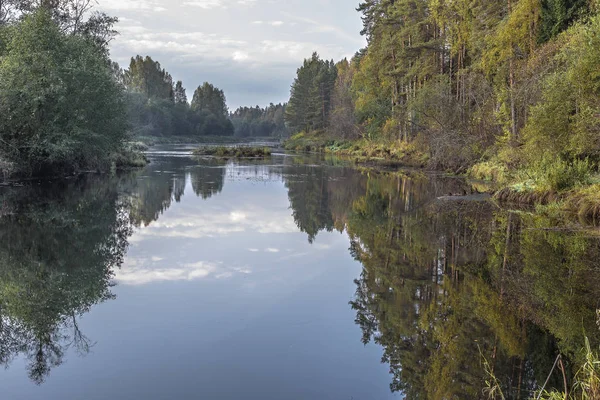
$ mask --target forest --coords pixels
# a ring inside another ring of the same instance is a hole
[[[295,136],[288,143],[288,148],[325,150],[362,158],[394,159],[407,164],[471,175],[477,178],[495,180],[506,188],[501,197],[519,201],[545,202],[570,196],[571,202],[579,204],[579,211],[595,218],[599,217],[597,176],[600,151],[600,90],[598,68],[600,64],[600,10],[595,0],[510,0],[494,2],[481,0],[366,0],[359,5],[367,47],[358,51],[350,60],[324,61],[315,53],[298,69],[286,113],[286,120]]]

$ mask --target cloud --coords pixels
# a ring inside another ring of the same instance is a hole
[[[361,23],[359,14],[344,0],[308,0],[301,2],[286,2],[247,0],[110,0],[99,0],[99,10],[118,17],[120,21],[116,29],[121,33],[111,44],[111,57],[122,65],[127,65],[131,57],[137,54],[153,56],[177,80],[182,80],[189,92],[207,80],[225,91],[229,106],[235,108],[241,105],[267,105],[289,99],[289,89],[298,66],[316,50],[323,58],[336,60],[353,55],[364,43],[359,34]],[[314,16],[314,8],[319,8],[319,17]]]
[[[143,285],[157,282],[180,281],[190,281],[205,278],[217,271],[219,267],[217,264],[213,264],[201,262],[170,268],[154,268],[137,266],[135,259],[128,259],[127,263],[120,269],[116,271],[114,278],[116,282],[126,285]]]
[[[224,5],[222,0],[197,0],[193,1],[188,1],[184,2],[184,5],[188,6],[197,7],[205,9],[210,9],[219,7],[223,7]]]
[[[152,259],[128,257],[122,267],[115,272],[114,280],[119,284],[131,286],[136,286],[162,282],[189,281],[212,278],[219,279],[225,279],[234,277],[236,275],[248,275],[253,272],[247,267],[228,267],[221,263],[201,262],[183,264],[172,267],[165,267],[161,265],[157,265],[162,259],[158,260]]]

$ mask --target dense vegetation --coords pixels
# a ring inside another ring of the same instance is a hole
[[[252,137],[276,137],[280,138],[289,136],[288,128],[285,123],[284,117],[287,104],[270,104],[267,108],[262,108],[258,106],[254,107],[241,107],[230,114],[230,118],[234,126],[235,132],[235,136],[243,138]]]
[[[417,158],[430,167],[458,172],[470,172],[477,177],[498,179],[513,190],[537,193],[559,192],[593,183],[600,157],[600,87],[598,83],[598,66],[600,62],[600,17],[597,2],[590,0],[510,0],[495,2],[476,0],[445,1],[441,0],[365,0],[358,8],[362,15],[368,45],[351,59],[338,62],[333,71],[331,62],[321,60],[316,54],[304,62],[293,85],[286,119],[295,133],[304,132],[292,146],[303,146],[311,141],[320,142],[322,147],[350,147],[343,143],[343,139],[358,139],[359,148],[351,154],[361,155],[375,143],[381,143],[392,152],[401,155],[419,153]],[[590,194],[583,201],[591,202]]]
[[[17,2],[3,2],[0,14],[0,143],[0,171],[5,176],[15,173],[26,175],[66,173],[86,169],[106,169],[115,164],[115,154],[122,152],[126,129],[126,121],[122,91],[112,76],[109,66],[107,43],[114,34],[112,26],[116,20],[103,14],[93,14],[85,21],[88,10],[69,8],[67,2],[42,2],[21,1]],[[21,20],[13,20],[14,15],[21,15]]]

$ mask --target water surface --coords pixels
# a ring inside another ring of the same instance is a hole
[[[576,361],[585,333],[597,344],[596,310],[598,306],[600,243],[590,232],[550,229],[560,223],[548,217],[502,209],[461,179],[412,171],[384,172],[357,169],[338,160],[278,154],[265,161],[225,162],[213,159],[193,160],[187,146],[163,147],[151,151],[152,163],[145,170],[113,177],[93,176],[0,189],[0,361],[7,367],[0,375],[4,399],[313,399],[481,398],[487,377],[485,362],[501,381],[507,398],[526,398],[545,379],[559,351]],[[559,388],[563,378],[556,375],[550,382]]]

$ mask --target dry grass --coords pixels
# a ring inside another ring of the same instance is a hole
[[[501,202],[525,205],[546,205],[561,201],[564,197],[564,196],[554,191],[527,190],[519,191],[512,187],[508,187],[499,191],[494,194],[494,198]]]
[[[570,193],[567,201],[577,213],[581,221],[595,225],[600,225],[600,184],[595,184],[578,190],[577,190]]]
[[[342,140],[329,137],[324,132],[316,132],[306,133],[302,132],[287,140],[284,145],[287,150],[296,151],[325,153],[350,158],[359,163],[376,163],[391,166],[404,166],[425,167],[428,162],[428,157],[427,152],[418,145],[414,143],[408,143],[401,141],[372,141],[364,139],[356,140]]]

